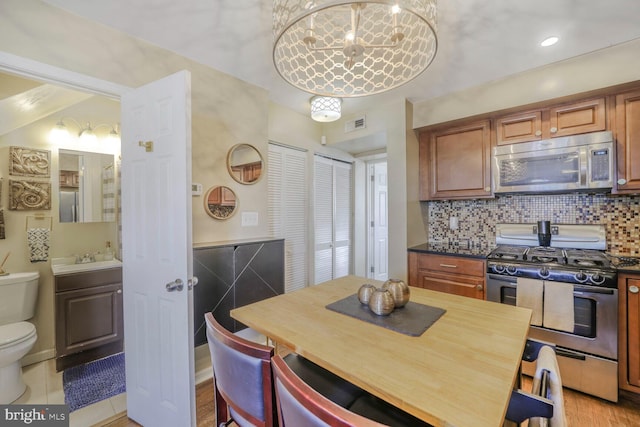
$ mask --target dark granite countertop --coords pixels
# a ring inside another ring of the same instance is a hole
[[[608,254],[613,264],[616,268],[619,273],[631,273],[640,274],[640,258],[636,257],[628,256],[621,255],[621,256],[616,255]]]
[[[408,248],[408,252],[415,252],[435,254],[444,255],[461,256],[465,257],[485,259],[488,254],[494,249],[494,246],[475,244],[464,240],[459,243],[443,242],[428,242],[423,244]]]

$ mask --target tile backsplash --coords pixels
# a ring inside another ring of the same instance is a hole
[[[540,220],[549,220],[553,223],[566,224],[602,224],[606,226],[607,252],[619,255],[640,256],[640,196],[613,196],[605,194],[565,194],[563,195],[511,195],[501,196],[494,199],[435,201],[421,202],[423,221],[431,241],[456,242],[462,239],[469,239],[473,244],[491,246],[495,244],[495,223],[535,223]],[[458,217],[458,230],[450,230],[449,224],[450,217]]]

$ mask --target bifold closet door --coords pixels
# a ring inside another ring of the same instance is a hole
[[[269,229],[272,236],[285,238],[285,293],[305,287],[308,283],[307,256],[308,215],[307,211],[308,201],[307,195],[308,191],[306,173],[307,151],[282,146],[270,143],[268,155],[268,191]]]
[[[316,155],[314,165],[314,229],[315,243],[314,264],[315,268],[314,283],[319,283],[349,274],[351,270],[352,210],[352,164]]]

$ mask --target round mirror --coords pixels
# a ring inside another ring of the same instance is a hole
[[[206,194],[204,201],[205,205],[205,211],[212,217],[216,219],[228,219],[235,213],[237,205],[237,199],[235,193],[229,188],[225,186],[217,186],[209,189]]]
[[[227,167],[230,174],[237,182],[244,184],[253,184],[258,181],[262,174],[263,168],[263,161],[262,157],[257,149],[251,145],[247,144],[237,144],[229,150],[227,158]]]

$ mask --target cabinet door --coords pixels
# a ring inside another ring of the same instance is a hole
[[[496,141],[497,145],[504,145],[522,142],[534,141],[542,139],[542,115],[541,111],[531,111],[516,114],[500,118],[496,120]]]
[[[617,167],[618,178],[617,193],[636,192],[640,189],[640,90],[619,95],[616,98]]]
[[[635,386],[640,387],[640,291],[640,279],[628,279],[626,285],[627,311],[627,342],[628,384]]]
[[[122,294],[122,285],[118,283],[109,285],[56,293],[56,352],[59,357],[94,348],[123,339]]]
[[[584,133],[602,131],[606,129],[605,101],[604,97],[591,100],[583,101],[556,107],[550,109],[549,124],[549,132],[551,137],[559,137]]]
[[[484,279],[465,276],[447,275],[447,274],[421,270],[418,273],[418,287],[452,294],[480,299],[484,299]]]
[[[420,135],[420,191],[422,200],[481,198],[492,197],[490,176],[491,158],[490,121],[486,120],[462,126],[431,131]]]

